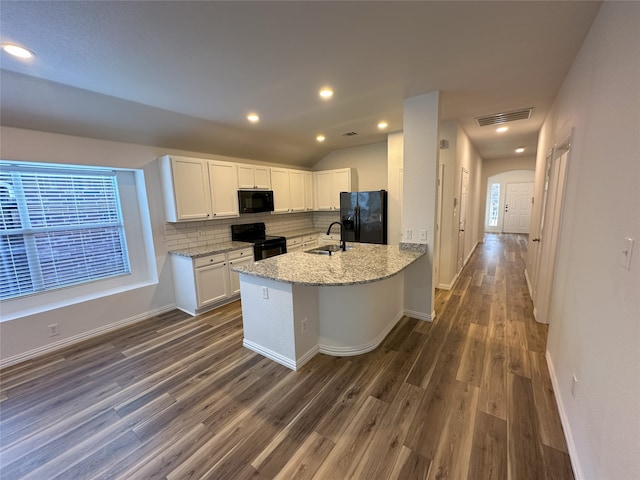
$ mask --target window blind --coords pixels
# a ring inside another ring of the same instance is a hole
[[[130,273],[130,268],[118,189],[117,178],[112,171],[107,171],[53,167],[49,169],[40,163],[35,169],[26,164],[0,162],[0,203],[1,207],[0,240],[1,280],[0,299],[4,300],[26,295]]]

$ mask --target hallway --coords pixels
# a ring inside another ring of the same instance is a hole
[[[454,380],[479,387],[475,425],[468,478],[560,478],[573,478],[570,462],[545,357],[547,326],[536,322],[533,316],[533,307],[524,277],[527,235],[485,234],[484,243],[479,244],[451,291],[437,290],[436,295],[437,318],[431,330],[447,329],[448,334],[443,347],[460,358]]]
[[[437,291],[437,317],[432,324],[404,316],[379,347],[368,354],[341,358],[317,355],[297,373],[242,347],[242,321],[239,301],[194,318],[176,310],[2,371],[0,435],[0,477],[7,480],[20,478],[139,479],[143,478],[240,480],[245,479],[472,479],[573,479],[573,475],[545,359],[546,326],[535,323],[524,277],[525,236],[489,234],[476,250],[452,291]]]

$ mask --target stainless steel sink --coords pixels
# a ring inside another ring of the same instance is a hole
[[[334,252],[337,252],[341,250],[340,245],[336,244],[328,244],[330,245],[325,245],[313,248],[304,252],[306,253],[324,255],[330,255]],[[346,249],[350,250],[354,247],[347,246]]]

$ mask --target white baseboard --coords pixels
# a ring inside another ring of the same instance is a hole
[[[257,353],[286,367],[290,369],[295,371],[299,366],[295,359],[291,359],[269,349],[255,343],[245,338],[243,341],[243,345],[244,347]]]
[[[444,290],[448,290],[446,291],[452,290],[459,276],[459,272],[458,272],[449,284],[439,284],[437,288]]]
[[[463,268],[464,268],[473,254],[479,243],[477,242],[476,242],[465,259],[463,264]]]
[[[377,337],[370,342],[366,344],[353,347],[339,347],[320,344],[319,347],[319,353],[335,356],[354,356],[369,352],[378,347],[397,323],[406,313],[404,312],[399,312],[394,318],[380,333]]]
[[[426,313],[410,310],[405,309],[404,311],[404,315],[420,320],[431,322],[435,319],[435,311],[434,311],[430,314],[424,314]]]
[[[527,285],[529,294],[532,299],[533,299],[533,293],[532,288],[528,274],[528,272],[526,268],[525,267],[525,272],[524,272]]]
[[[562,397],[557,393],[560,391],[552,360],[547,350],[545,355],[554,392],[562,426],[566,441],[570,459],[572,466],[574,475],[576,480],[582,480],[585,478],[579,465],[578,457],[578,453],[572,434],[566,411]]]
[[[92,330],[31,350],[5,359],[0,361],[0,369],[47,354],[54,352],[80,342],[112,331],[153,317],[176,309],[176,304],[163,307],[124,319],[96,329]]]

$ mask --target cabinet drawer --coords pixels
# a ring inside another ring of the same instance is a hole
[[[318,237],[315,233],[314,235],[307,235],[303,237],[303,242],[308,242],[313,241],[318,239]]]
[[[302,243],[302,237],[296,237],[292,238],[287,238],[286,243],[287,243],[287,247],[299,245]]]
[[[254,253],[252,248],[248,248],[246,249],[238,250],[229,252],[228,255],[228,259],[230,260],[234,260],[242,258],[253,258]]]
[[[224,262],[226,261],[226,255],[223,253],[219,254],[202,257],[194,258],[194,268],[197,268],[212,264]]]

